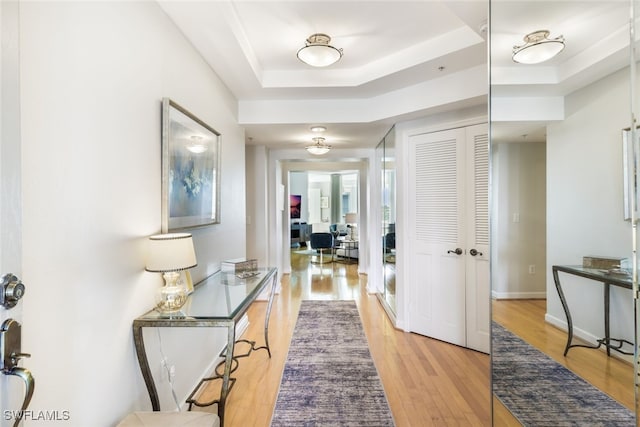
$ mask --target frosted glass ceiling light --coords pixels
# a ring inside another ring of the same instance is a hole
[[[307,37],[306,45],[297,52],[297,56],[302,62],[315,67],[323,67],[328,66],[338,61],[343,56],[343,49],[338,49],[330,45],[331,38],[325,34],[317,33]]]
[[[325,154],[331,150],[331,146],[324,143],[325,138],[321,137],[314,137],[313,140],[316,143],[313,145],[307,146],[306,149],[308,152],[314,155],[321,155]]]
[[[521,46],[513,46],[513,61],[524,64],[537,64],[551,59],[563,50],[565,46],[563,35],[553,39],[548,38],[550,32],[547,30],[539,30],[526,35],[523,39],[526,43]]]

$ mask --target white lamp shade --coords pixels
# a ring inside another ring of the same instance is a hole
[[[348,224],[352,224],[357,223],[357,213],[346,213],[345,216],[345,223]]]
[[[191,234],[187,233],[173,233],[169,234],[165,234],[150,236],[149,241],[148,257],[146,265],[146,270],[152,272],[169,272],[185,270],[196,266],[197,262]]]

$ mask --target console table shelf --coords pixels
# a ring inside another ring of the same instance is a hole
[[[133,320],[133,335],[138,360],[154,411],[160,411],[159,398],[146,353],[142,331],[143,327],[222,327],[227,329],[227,344],[221,355],[223,360],[216,368],[214,376],[202,380],[198,386],[191,394],[188,401],[189,405],[206,406],[192,399],[203,382],[221,378],[220,398],[207,404],[218,403],[218,415],[220,419],[220,425],[224,426],[224,414],[226,399],[235,381],[230,375],[238,366],[238,358],[248,356],[252,351],[264,349],[271,358],[268,337],[269,319],[277,283],[277,269],[273,268],[258,269],[258,275],[247,278],[240,278],[231,273],[218,272],[196,284],[194,292],[189,297],[181,312],[170,315],[162,314],[154,309]],[[256,347],[254,341],[240,340],[236,341],[235,332],[237,323],[244,315],[248,308],[269,284],[271,285],[264,325],[264,346]],[[251,348],[246,354],[234,355],[236,342],[247,342]],[[223,373],[219,373],[219,368],[224,367]]]

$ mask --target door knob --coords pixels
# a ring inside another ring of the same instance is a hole
[[[460,255],[464,252],[463,251],[461,248],[457,248],[454,250],[448,250],[447,253],[454,253],[458,255]]]
[[[475,248],[473,250],[472,248],[469,252],[471,256],[475,256],[477,255],[481,256],[483,255],[482,252],[477,251]]]

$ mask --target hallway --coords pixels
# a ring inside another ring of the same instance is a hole
[[[240,368],[233,374],[238,378],[227,404],[226,427],[245,426],[269,427],[288,348],[301,300],[306,299],[354,299],[357,303],[372,355],[384,386],[397,427],[454,425],[475,426],[491,426],[491,412],[489,388],[489,356],[418,335],[401,331],[394,328],[375,296],[365,293],[367,275],[357,275],[357,264],[330,263],[322,267],[309,263],[309,257],[292,252],[292,274],[282,277],[282,292],[276,296],[271,314],[269,336],[272,353],[271,360],[264,351],[255,352],[250,358],[241,359]],[[267,304],[259,301],[249,308],[250,325],[244,337],[262,342],[263,318]],[[204,392],[212,396],[219,387],[217,383]],[[213,406],[195,410],[215,410]]]

